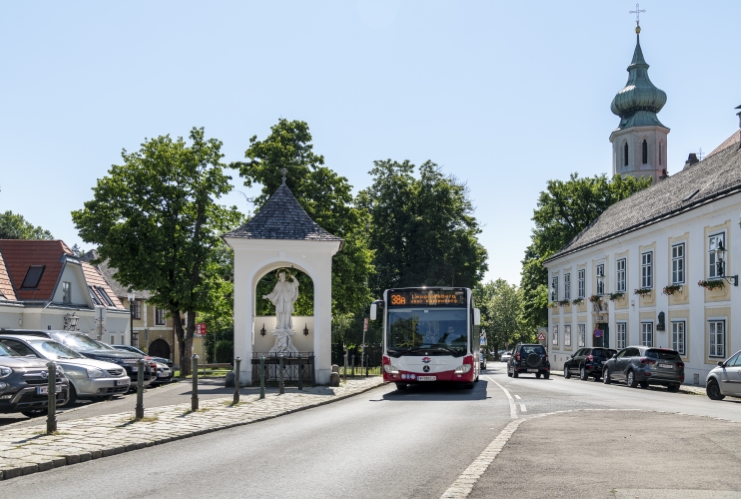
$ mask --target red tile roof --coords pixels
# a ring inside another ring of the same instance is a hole
[[[102,288],[111,300],[116,308],[125,309],[125,307],[113,291],[99,270],[92,265],[86,262],[81,263],[84,275],[88,285],[89,286],[93,287],[102,304],[106,304],[106,302],[100,294],[99,290],[95,288]]]
[[[0,250],[18,299],[23,300],[38,300],[42,301],[51,299],[63,267],[63,258],[65,254],[72,255],[71,251],[63,241],[57,240],[48,241],[44,240],[17,240],[1,239],[0,244]],[[46,265],[38,286],[34,289],[20,289],[30,265]]]

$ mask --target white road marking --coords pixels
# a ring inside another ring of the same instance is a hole
[[[521,397],[518,395],[514,395],[514,396],[517,400],[521,400]]]
[[[527,412],[527,411],[526,407],[524,403],[521,403],[520,406],[522,412]]]
[[[448,489],[442,494],[441,499],[462,499],[468,497],[477,481],[483,474],[501,451],[517,428],[525,419],[510,422],[499,434]],[[492,380],[496,384],[505,391],[510,399],[509,393],[500,385]]]
[[[492,378],[487,376],[486,379],[496,384],[499,388],[503,390],[508,399],[510,407],[510,414],[512,419],[518,419],[516,405],[513,398],[507,389],[505,388],[497,382],[492,379]]]

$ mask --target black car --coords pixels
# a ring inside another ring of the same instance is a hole
[[[603,380],[606,385],[616,381],[625,381],[629,387],[634,388],[639,385],[643,388],[648,388],[649,385],[658,385],[667,386],[668,390],[674,392],[678,391],[685,378],[684,369],[685,365],[677,351],[664,348],[656,348],[641,346],[630,346],[620,351],[604,364],[603,373]]]
[[[541,344],[517,344],[512,354],[512,358],[507,362],[507,372],[508,376],[516,378],[522,373],[534,373],[537,379],[542,376],[547,380],[550,375],[550,364],[546,350]]]
[[[0,413],[10,413],[19,412],[30,417],[35,417],[46,413],[48,402],[48,392],[49,376],[46,362],[37,358],[23,357],[5,345],[0,344]],[[69,397],[69,382],[65,376],[63,369],[58,367],[56,378],[57,406],[65,405]]]
[[[164,364],[172,369],[174,364],[171,360],[161,357],[151,356],[139,349],[135,347],[128,345],[114,344],[110,346],[116,349],[126,351],[138,353],[145,356],[149,357],[157,363]]]
[[[564,378],[569,379],[572,374],[578,374],[581,380],[587,380],[590,376],[596,381],[601,378],[603,371],[603,363],[612,358],[618,351],[606,348],[591,347],[589,348],[582,348],[576,351],[564,364]]]
[[[47,337],[61,343],[86,357],[116,364],[124,368],[131,381],[131,390],[135,390],[137,385],[137,378],[138,360],[145,357],[136,353],[118,350],[106,344],[94,340],[82,333],[69,331],[49,330],[18,330],[0,329],[0,334],[31,335]],[[145,387],[157,379],[157,372],[156,363],[148,360],[145,365],[144,378]]]

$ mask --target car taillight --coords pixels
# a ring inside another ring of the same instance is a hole
[[[548,361],[549,358],[547,354],[545,357],[546,362],[547,361]]]
[[[683,369],[685,366],[683,362],[677,362],[676,364],[677,368]]]
[[[640,363],[643,364],[654,364],[657,362],[653,359],[652,359],[645,357],[641,357],[640,359]]]
[[[520,359],[520,355],[519,353],[515,355],[515,359],[518,361],[522,360]]]
[[[594,360],[594,356],[590,354],[591,355],[587,355],[589,356],[587,357],[590,362],[592,362]]]

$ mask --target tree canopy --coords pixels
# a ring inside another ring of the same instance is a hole
[[[151,303],[166,309],[173,320],[180,349],[180,366],[187,373],[197,311],[211,311],[228,285],[224,282],[222,265],[221,234],[237,226],[242,219],[235,206],[230,208],[217,204],[216,200],[231,190],[230,177],[225,174],[220,141],[206,138],[203,129],[193,128],[190,133],[190,145],[181,137],[176,140],[167,135],[145,141],[135,153],[122,152],[123,164],[112,166],[107,175],[99,180],[93,190],[93,199],[84,203],[84,208],[71,214],[83,241],[98,244],[99,260],[109,259],[111,266],[118,269],[116,277],[123,285],[152,292]],[[181,311],[187,316],[187,330],[183,326]]]
[[[0,239],[44,240],[50,240],[54,239],[51,233],[39,226],[35,226],[29,222],[20,214],[16,214],[9,210],[0,215]]]
[[[313,152],[312,137],[306,122],[281,119],[272,129],[267,138],[260,140],[254,135],[250,140],[250,145],[245,153],[246,161],[231,165],[238,168],[246,186],[250,187],[255,183],[262,185],[261,193],[254,201],[258,210],[282,183],[281,168],[287,169],[286,183],[309,216],[325,230],[344,239],[344,248],[333,257],[333,313],[347,313],[368,305],[370,301],[367,285],[368,278],[373,270],[371,264],[372,254],[368,248],[364,231],[367,221],[367,214],[355,205],[351,186],[346,179],[324,165],[324,157]]]
[[[375,253],[374,261],[376,270],[370,281],[371,290],[378,297],[386,288],[412,286],[451,286],[474,287],[482,278],[487,269],[485,248],[477,240],[480,229],[465,185],[452,176],[444,174],[435,163],[429,161],[419,166],[419,179],[414,176],[416,167],[408,161],[400,162],[387,160],[374,162],[374,167],[370,172],[373,178],[372,185],[358,194],[359,204],[365,208],[370,216],[367,222],[367,231],[370,247]]]
[[[594,221],[611,205],[628,197],[635,193],[652,185],[652,179],[617,175],[610,179],[605,175],[581,178],[574,172],[567,181],[557,180],[548,181],[546,190],[541,192],[532,218],[535,223],[531,238],[531,244],[527,247],[523,261],[520,286],[523,294],[523,314],[521,318],[522,325],[533,330],[547,325],[547,309],[548,295],[547,271],[543,265],[544,261],[563,247]]]
[[[487,341],[489,348],[493,351],[506,343],[510,344],[531,339],[529,332],[521,329],[519,319],[522,307],[521,296],[515,284],[510,285],[503,278],[497,280],[479,284],[473,290],[476,306],[481,309],[482,327],[487,331]]]

